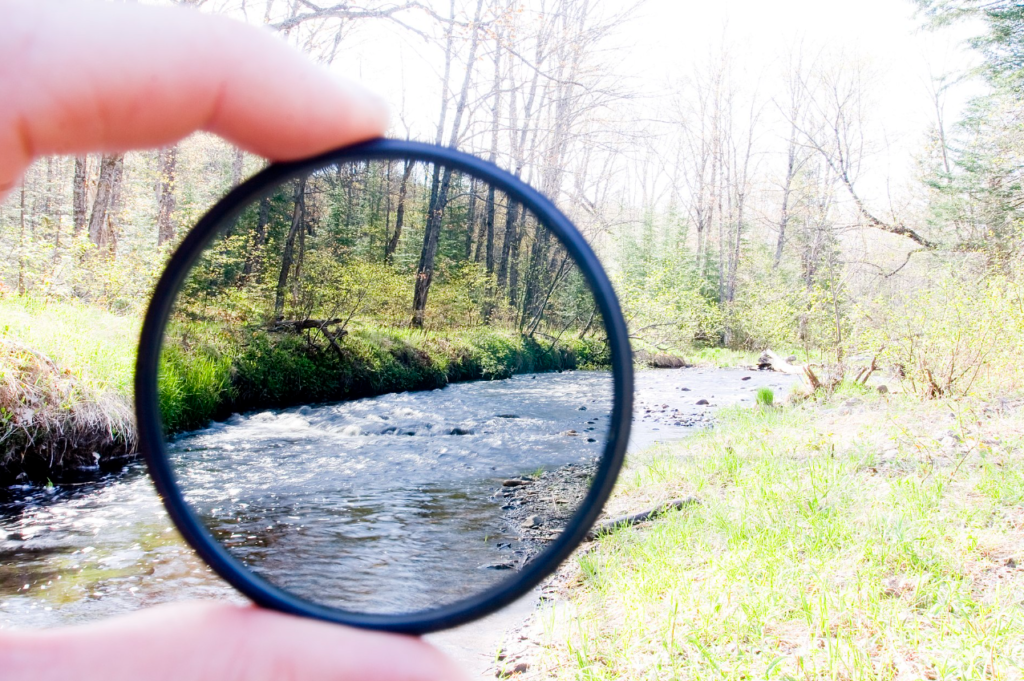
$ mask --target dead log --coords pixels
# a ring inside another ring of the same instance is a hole
[[[338,318],[333,319],[321,319],[288,320],[280,319],[276,320],[271,327],[271,331],[291,331],[298,332],[311,329],[323,330],[331,326],[342,324],[345,320]]]
[[[646,511],[635,514],[622,516],[598,523],[586,535],[586,540],[592,540],[610,534],[619,529],[639,524],[651,520],[672,510],[679,510],[688,506],[701,504],[700,500],[694,497],[688,497],[662,503]]]
[[[758,369],[765,370],[770,370],[782,373],[791,374],[800,374],[804,373],[805,367],[793,365],[780,356],[770,350],[765,350],[760,357],[758,361]]]
[[[319,320],[315,319],[293,320],[278,319],[271,327],[271,332],[289,332],[300,333],[306,330],[317,330],[323,335],[334,352],[343,363],[347,360],[338,340],[348,334],[344,327],[331,332],[329,327],[346,324],[346,320],[336,318]]]

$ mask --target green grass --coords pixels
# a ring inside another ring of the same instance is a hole
[[[840,417],[815,407],[777,410],[722,410],[716,428],[685,441],[634,456],[608,509],[609,515],[647,507],[655,500],[693,494],[704,502],[642,528],[621,530],[578,557],[566,602],[539,618],[545,647],[534,667],[546,679],[1021,679],[1024,662],[1024,569],[1024,508],[1024,464],[1020,412],[1008,418],[956,418],[960,404],[928,404],[868,398],[852,415]],[[949,428],[962,433],[963,445],[953,450],[939,442]]]
[[[500,329],[478,329],[461,333],[366,327],[356,328],[340,342],[342,357],[322,342],[307,343],[306,337],[255,331],[236,339],[219,333],[220,326],[193,325],[177,331],[189,340],[166,344],[161,366],[160,395],[163,423],[170,433],[193,429],[231,413],[351,399],[393,392],[434,389],[459,381],[501,379],[517,374],[592,367],[607,365],[606,349],[599,342],[574,340],[555,346]]]
[[[687,360],[692,364],[700,366],[710,366],[726,368],[755,365],[760,354],[761,353],[714,347],[701,347],[684,354]]]
[[[59,365],[70,370],[92,388],[128,396],[132,394],[134,366],[140,323],[136,317],[116,315],[99,308],[73,302],[44,301],[27,297],[9,296],[0,298],[0,337],[14,340],[48,356]]]
[[[765,387],[757,389],[756,396],[756,403],[761,406],[766,407],[772,406],[774,402],[774,393],[771,388]]]
[[[101,463],[124,457],[135,449],[135,433],[131,402],[131,391],[137,322],[78,304],[39,301],[16,297],[0,299],[0,454],[0,484],[8,484],[24,474],[41,483],[60,478],[66,470],[96,466],[98,455]]]
[[[323,344],[311,346],[304,337],[249,330],[242,335],[223,332],[224,325],[192,324],[175,332],[187,335],[187,343],[166,343],[160,369],[159,386],[161,410],[169,433],[192,429],[236,412],[356,398],[390,392],[439,388],[456,381],[503,378],[520,373],[606,366],[606,349],[599,342],[568,339],[554,347],[514,333],[491,329],[447,333],[404,329],[356,328],[341,341],[344,360]],[[41,462],[71,452],[71,465],[92,465],[92,451],[119,456],[133,446],[132,387],[139,321],[73,302],[48,302],[22,297],[0,298],[0,439],[7,447],[0,450],[0,479],[16,475],[31,461],[34,477],[47,472]]]

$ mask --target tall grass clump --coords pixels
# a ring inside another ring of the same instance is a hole
[[[13,482],[23,475],[35,480],[43,480],[83,469],[90,469],[133,454],[135,450],[135,431],[130,402],[120,394],[98,390],[45,355],[12,340],[0,339],[0,484]]]
[[[135,433],[131,402],[131,392],[137,321],[76,303],[49,301],[13,296],[0,299],[0,452],[0,484],[11,482],[23,475],[35,480],[53,479],[80,469],[88,469],[123,459],[135,452]]]

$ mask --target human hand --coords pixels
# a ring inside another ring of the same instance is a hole
[[[330,74],[266,31],[223,18],[184,9],[106,3],[0,0],[0,200],[11,190],[34,157],[52,154],[75,154],[93,151],[112,152],[167,145],[199,129],[213,132],[251,152],[276,160],[294,159],[384,134],[388,113],[382,101],[359,86]]]
[[[268,33],[233,21],[185,10],[124,5],[0,0],[0,200],[9,191],[36,156],[97,151],[111,152],[169,144],[198,129],[217,133],[251,152],[277,160],[293,159],[383,134],[387,123],[386,106],[362,88],[334,77]],[[164,606],[99,623],[37,632],[0,632],[0,668],[5,681],[64,679],[116,681],[155,680],[182,681],[259,681],[277,679],[386,681],[445,680],[464,678],[456,666],[429,645],[415,638],[362,631],[224,603],[191,603]]]
[[[4,681],[184,681],[456,681],[466,678],[449,659],[426,643],[414,638],[359,630],[226,603],[196,602],[166,605],[98,623],[38,632],[0,632],[0,667]]]

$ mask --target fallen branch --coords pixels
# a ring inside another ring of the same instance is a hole
[[[619,529],[639,524],[651,520],[672,510],[680,510],[688,506],[701,504],[700,500],[693,496],[674,500],[660,504],[646,511],[636,514],[617,517],[597,524],[587,533],[586,540],[592,540],[610,534]]]
[[[280,319],[275,322],[270,330],[274,331],[292,331],[299,332],[304,330],[313,329],[323,330],[327,327],[342,324],[345,320],[338,318],[322,320],[313,319],[295,320],[286,320]]]
[[[758,368],[762,370],[767,369],[778,372],[788,374],[801,374],[805,372],[805,367],[797,366],[791,364],[777,354],[770,350],[765,350],[760,357],[758,361]]]

